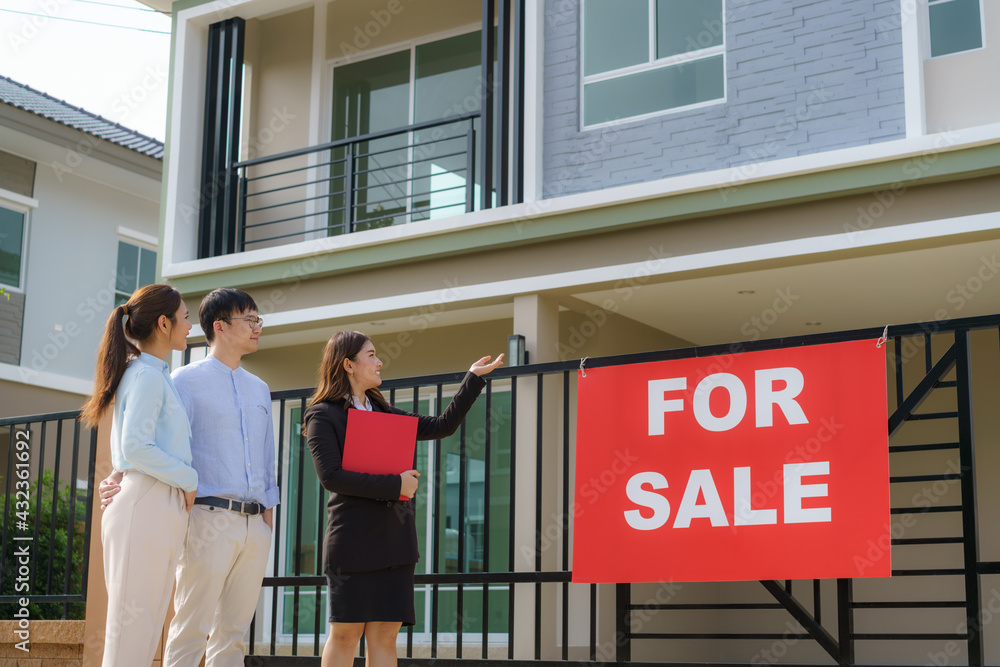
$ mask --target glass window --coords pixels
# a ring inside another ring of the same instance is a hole
[[[983,47],[981,4],[980,0],[932,0],[929,4],[929,20],[931,51],[931,56],[935,57]]]
[[[327,230],[334,235],[465,213],[470,199],[478,207],[480,186],[469,182],[469,142],[478,130],[479,118],[382,137],[354,144],[349,155],[346,146],[333,149],[330,156],[330,189]],[[338,66],[333,73],[333,140],[340,140],[481,111],[481,35],[478,31],[411,46],[406,50]],[[350,158],[352,169],[349,175],[346,168]]]
[[[649,15],[648,0],[588,0],[584,7],[584,75],[596,74],[648,62],[649,58],[648,34],[649,30]]]
[[[689,63],[652,70],[626,76],[596,82],[585,86],[584,125],[592,125],[622,118],[655,112],[721,98],[723,94],[723,58],[722,55]]]
[[[24,250],[24,241],[26,213],[0,207],[0,284],[21,288],[22,259]]]
[[[119,240],[116,276],[115,301],[116,306],[126,302],[135,290],[141,287],[155,282],[156,253],[152,250]]]
[[[723,0],[586,0],[583,10],[583,123],[585,127],[723,99],[725,95]]]
[[[657,58],[664,58],[723,44],[722,0],[657,0],[656,11]]]
[[[416,46],[415,50],[414,113],[414,123],[429,121],[480,110],[479,84],[481,76],[480,60],[481,54],[481,36],[479,31]]]

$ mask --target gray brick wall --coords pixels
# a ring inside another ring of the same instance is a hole
[[[902,53],[898,0],[725,0],[727,101],[713,105],[585,131],[580,130],[580,21],[578,0],[546,0],[544,83],[544,197],[594,190],[695,172],[740,166],[737,177],[751,177],[760,162],[888,140],[905,136]]]
[[[16,365],[20,363],[25,294],[17,293],[9,293],[9,301],[6,294],[0,296],[0,362]]]

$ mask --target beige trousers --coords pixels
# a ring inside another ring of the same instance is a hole
[[[105,576],[108,593],[108,604],[103,667],[143,667],[151,665],[162,631],[173,585],[173,575],[181,552],[188,519],[183,491],[135,470],[128,470],[121,483],[121,490],[102,515],[101,530]]]
[[[175,615],[170,625],[163,663],[164,667],[197,667],[202,657],[206,656],[205,667],[244,667],[244,638],[255,612],[262,580],[265,573],[272,533],[260,515],[252,516],[204,505],[195,505],[192,509],[183,553],[177,568],[175,602]]]

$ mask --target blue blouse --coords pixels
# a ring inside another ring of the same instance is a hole
[[[171,379],[168,363],[148,353],[143,353],[129,364],[116,392],[111,435],[112,462],[116,470],[122,471],[134,469],[187,492],[195,490],[198,485],[197,473],[191,465],[191,431],[187,415]]]

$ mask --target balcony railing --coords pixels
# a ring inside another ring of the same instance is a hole
[[[336,141],[236,163],[234,169],[238,184],[237,251],[253,249],[460,214],[476,210],[482,200],[476,172],[476,145],[480,113],[471,113]]]

